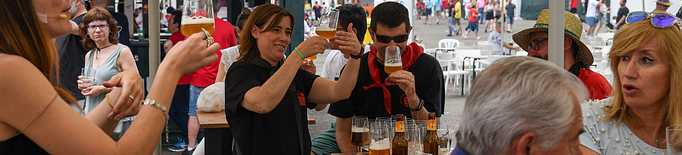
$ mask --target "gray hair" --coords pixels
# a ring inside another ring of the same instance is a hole
[[[462,121],[456,134],[458,146],[469,153],[475,155],[507,154],[512,140],[528,132],[534,132],[537,136],[543,151],[554,147],[568,129],[576,116],[572,116],[572,109],[579,105],[571,103],[585,101],[588,97],[587,90],[582,82],[575,76],[561,68],[547,61],[529,57],[509,57],[498,60],[480,74],[475,80],[471,88],[471,92],[467,99],[463,110]]]
[[[212,0],[213,8],[215,14],[218,14],[216,13],[220,11],[221,4],[222,6],[221,0]],[[216,16],[215,18],[217,18]]]

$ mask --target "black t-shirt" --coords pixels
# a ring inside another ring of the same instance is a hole
[[[318,76],[302,69],[298,70],[296,75],[286,94],[278,105],[273,110],[266,114],[260,114],[247,110],[239,104],[244,98],[246,92],[255,87],[260,86],[266,82],[282,64],[281,60],[278,65],[273,67],[263,59],[259,57],[254,59],[249,63],[242,61],[234,62],[230,67],[226,75],[225,88],[225,111],[227,120],[230,125],[230,129],[240,149],[243,154],[308,154],[311,150],[311,141],[308,129],[307,120],[307,112],[306,107],[313,108],[317,105],[312,103],[307,103],[306,97],[310,92],[314,81]],[[300,108],[301,128],[303,132],[304,153],[300,153],[298,130],[296,124],[296,113],[294,108]]]
[[[625,18],[629,12],[629,10],[626,6],[625,8],[619,8],[616,19],[616,22],[620,21],[621,18]],[[624,24],[626,23],[625,21],[620,24]]]
[[[388,117],[394,114],[402,114],[409,118],[412,118],[411,113],[408,107],[405,92],[396,85],[392,85],[387,87],[391,95],[391,113],[389,114],[385,107],[383,97],[383,89],[380,87],[373,87],[365,91],[363,87],[368,86],[374,83],[370,75],[368,64],[368,55],[375,53],[369,52],[363,56],[359,71],[358,80],[352,93],[348,99],[339,101],[339,102],[330,104],[328,113],[336,117],[345,118],[353,117],[355,115],[362,116],[366,116],[371,119],[378,117]],[[442,108],[444,104],[444,85],[443,75],[438,61],[433,57],[427,54],[421,54],[414,63],[407,71],[411,72],[415,77],[415,87],[417,95],[420,99],[424,100],[424,108],[430,112],[435,112],[438,118],[443,112]],[[383,83],[388,75],[383,70],[383,64],[376,62],[377,68],[381,69],[380,73],[380,77]]]
[[[71,92],[77,100],[85,99],[85,97],[81,94],[81,90],[78,89],[77,84],[78,77],[80,74],[82,68],[84,68],[85,60],[85,56],[88,51],[84,48],[81,37],[77,35],[67,34],[68,35],[61,36],[56,39],[55,45],[57,49],[59,57],[60,63],[60,69],[59,80],[61,87]],[[84,13],[73,20],[76,24],[80,25],[83,21]]]
[[[112,15],[114,20],[118,23],[119,32],[118,33],[119,39],[119,43],[123,44],[127,46],[130,46],[129,38],[130,40],[129,34],[129,30],[127,16],[126,16],[123,14],[118,13],[109,11]]]

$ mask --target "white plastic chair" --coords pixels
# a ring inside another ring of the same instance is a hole
[[[440,39],[438,43],[438,48],[441,49],[453,49],[460,46],[460,41],[459,41],[456,39]],[[448,51],[444,51],[442,52],[446,52]]]
[[[444,92],[447,93],[447,87],[450,81],[451,80],[455,80],[453,88],[454,91],[456,87],[459,83],[459,80],[457,80],[457,75],[460,75],[462,79],[462,83],[460,84],[464,85],[465,83],[464,79],[466,75],[470,73],[467,71],[461,70],[461,68],[458,68],[455,62],[456,62],[454,57],[452,53],[439,53],[441,52],[435,54],[438,56],[437,59],[439,62],[443,72],[443,74],[445,77],[445,83],[444,88],[445,88]],[[464,90],[460,90],[463,92],[460,94],[464,94]]]
[[[605,42],[604,41],[601,37],[588,37],[588,41],[589,40],[591,45],[594,46],[606,46]]]

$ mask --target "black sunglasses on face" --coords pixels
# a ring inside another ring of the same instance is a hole
[[[531,44],[529,45],[528,49],[532,49],[531,48],[535,50],[536,51],[538,51],[540,48],[540,41],[545,41],[549,39],[547,38],[538,38],[540,39],[531,40]]]
[[[400,43],[405,42],[408,38],[409,36],[407,34],[403,35],[396,36],[392,37],[380,35],[375,34],[376,40],[377,41],[383,43],[390,43],[391,39],[392,40],[396,43]]]

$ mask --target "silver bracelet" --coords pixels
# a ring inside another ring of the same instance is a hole
[[[149,99],[145,99],[143,102],[143,105],[151,105],[161,110],[162,110],[165,115],[167,121],[169,118],[169,116],[166,106],[165,106],[159,102],[157,102],[154,100]]]

